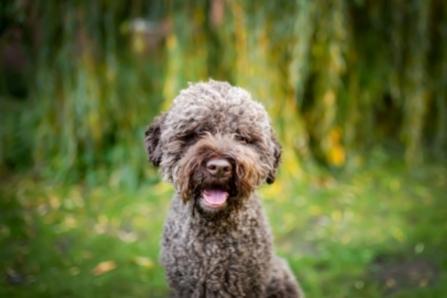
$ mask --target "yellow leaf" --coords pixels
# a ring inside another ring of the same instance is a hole
[[[329,149],[327,154],[328,162],[332,165],[337,166],[341,166],[345,163],[346,157],[346,153],[344,148],[342,144],[341,145],[342,139],[342,131],[340,128],[336,127],[330,131],[328,140],[329,142]]]
[[[148,269],[153,267],[154,265],[153,261],[150,258],[141,256],[136,256],[134,260],[136,264],[142,267],[148,268]]]
[[[328,157],[330,164],[334,165],[335,166],[342,166],[345,162],[346,157],[344,148],[340,145],[336,145],[332,147],[331,148],[329,152],[329,157]]]
[[[110,260],[109,261],[105,261],[101,262],[98,264],[96,266],[92,271],[92,273],[96,276],[98,276],[113,270],[116,269],[117,266],[115,262]]]

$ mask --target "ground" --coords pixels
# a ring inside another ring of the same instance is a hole
[[[282,174],[275,184],[262,187],[265,207],[273,228],[278,253],[287,258],[304,289],[308,297],[445,297],[447,293],[447,172],[445,163],[427,163],[410,171],[403,163],[379,156],[370,162],[365,161],[355,170],[347,170],[342,173],[313,170],[293,179]],[[137,189],[127,188],[112,178],[108,184],[93,187],[81,184],[58,184],[42,178],[37,178],[28,173],[3,176],[0,185],[0,297],[166,297],[167,290],[162,270],[158,262],[160,235],[172,190],[171,186],[154,178]],[[155,171],[149,173],[148,177],[158,177]]]

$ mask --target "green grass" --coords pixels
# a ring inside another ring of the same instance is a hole
[[[379,159],[372,163],[363,165],[360,170],[329,175],[321,172],[306,175],[294,181],[282,176],[276,185],[262,187],[264,202],[275,236],[275,242],[278,253],[287,258],[300,281],[308,297],[447,297],[447,176],[446,165],[441,163],[428,163],[409,172],[400,162]],[[0,186],[0,271],[3,276],[0,282],[0,297],[165,297],[167,293],[166,283],[159,262],[159,241],[172,187],[157,181],[143,185],[136,190],[130,190],[115,182],[96,187],[81,185],[62,185],[40,180],[30,175],[21,175],[2,179]]]

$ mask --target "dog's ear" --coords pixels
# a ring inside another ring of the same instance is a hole
[[[147,152],[149,160],[151,161],[154,166],[159,166],[161,161],[162,153],[159,142],[160,142],[161,128],[165,118],[165,114],[162,114],[154,119],[150,126],[146,129],[145,134],[144,142],[145,148]]]
[[[274,148],[273,158],[274,158],[273,162],[273,166],[270,170],[267,177],[266,181],[268,184],[272,184],[275,180],[278,166],[280,162],[282,149],[281,150],[281,146],[274,135],[272,135],[272,141]]]

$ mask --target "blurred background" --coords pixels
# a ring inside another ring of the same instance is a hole
[[[190,82],[212,79],[229,81],[248,90],[266,106],[283,147],[283,160],[277,182],[260,189],[274,233],[278,253],[288,259],[308,297],[447,297],[447,3],[442,0],[349,0],[244,1],[222,0],[181,1],[55,1],[8,0],[0,2],[0,297],[167,297],[167,287],[159,260],[159,240],[173,187],[161,181],[158,172],[147,161],[143,146],[143,131],[155,115],[168,108],[175,95]]]

